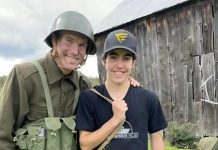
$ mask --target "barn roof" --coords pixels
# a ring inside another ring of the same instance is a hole
[[[166,9],[191,0],[123,0],[119,5],[94,28],[94,33],[97,34],[98,34],[105,31],[119,26],[127,23],[145,16],[147,16],[153,13]]]

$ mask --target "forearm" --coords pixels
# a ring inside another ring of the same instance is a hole
[[[151,140],[151,144],[152,150],[165,150],[165,144],[164,144],[162,131],[158,131],[158,132],[151,134],[150,133]]]
[[[83,131],[80,132],[80,145],[82,149],[83,150],[88,150],[96,148],[96,147],[105,141],[105,140],[112,132],[118,125],[119,123],[119,121],[118,121],[113,118],[112,118],[107,122],[102,126],[102,127],[97,130],[93,132],[89,132]]]
[[[161,141],[156,141],[151,144],[152,146],[152,150],[165,150],[165,146],[163,140]]]

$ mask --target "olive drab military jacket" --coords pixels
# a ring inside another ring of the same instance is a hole
[[[24,63],[15,66],[9,75],[3,88],[0,94],[0,149],[9,150],[15,149],[15,144],[13,140],[14,132],[19,128],[27,124],[48,116],[44,92],[41,80],[37,68],[31,63]],[[85,89],[90,85],[85,84],[79,85],[79,80],[77,75],[74,71],[72,74],[65,76],[58,67],[55,62],[50,53],[48,53],[45,58],[38,60],[44,71],[47,79],[51,97],[54,112],[54,116],[63,117],[68,117],[73,114],[76,110],[72,110],[74,101],[75,88],[79,86]]]

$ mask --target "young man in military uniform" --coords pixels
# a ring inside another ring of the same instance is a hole
[[[79,89],[86,89],[90,84],[82,81],[80,85],[76,69],[86,61],[87,55],[93,55],[96,51],[92,26],[86,17],[79,13],[74,11],[68,11],[59,15],[54,22],[51,33],[45,38],[45,42],[53,49],[47,53],[45,57],[37,60],[42,67],[47,79],[48,85],[50,91],[51,101],[53,108],[54,116],[59,117],[69,117],[74,113],[77,102],[75,99],[75,91]],[[39,73],[39,72],[32,62],[20,64],[15,66],[9,75],[3,88],[0,95],[0,150],[8,150],[17,149],[16,145],[14,141],[15,133],[18,129],[42,118],[48,117],[48,111],[46,106],[45,95]],[[31,139],[33,142],[34,138]],[[28,146],[29,149],[32,149]]]

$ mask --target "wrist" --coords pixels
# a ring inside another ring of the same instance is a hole
[[[119,124],[122,120],[119,119],[114,116],[111,118],[112,125],[115,127],[119,125]]]

